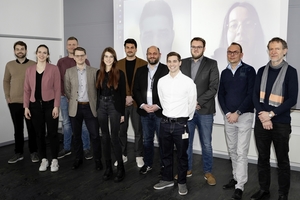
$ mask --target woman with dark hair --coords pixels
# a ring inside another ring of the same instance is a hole
[[[117,175],[114,180],[115,182],[119,182],[123,180],[125,176],[125,171],[122,156],[122,149],[119,140],[120,123],[124,122],[125,108],[126,89],[125,76],[123,71],[117,69],[117,58],[115,50],[110,47],[104,48],[101,58],[100,70],[97,73],[97,79],[96,83],[97,93],[97,111],[98,119],[102,134],[103,149],[104,155],[106,162],[106,170],[103,176],[103,180],[108,180],[112,177],[113,173],[111,155],[111,145],[113,150],[115,157],[118,163],[117,170]],[[110,127],[108,123],[108,122],[110,122]]]
[[[243,61],[251,65],[257,69],[263,65],[268,60],[268,56],[266,50],[263,31],[260,22],[258,14],[255,8],[250,4],[246,2],[236,2],[231,6],[226,15],[224,19],[222,35],[221,34],[220,48],[216,50],[214,54],[214,58],[218,60],[219,66],[227,66],[227,56],[226,52],[228,47],[232,42],[236,42],[242,46],[244,54]]]
[[[52,158],[51,168],[51,172],[57,172],[59,167],[57,158],[59,147],[59,140],[57,131],[58,129],[58,121],[60,101],[60,91],[61,87],[60,74],[57,66],[50,64],[49,54],[49,48],[43,44],[37,47],[36,51],[37,63],[26,70],[24,86],[24,107],[25,109],[24,114],[27,119],[31,119],[37,135],[37,140],[39,155],[42,161],[38,171],[46,171],[49,164],[46,153],[45,128],[47,126],[47,134],[50,139],[50,146]]]

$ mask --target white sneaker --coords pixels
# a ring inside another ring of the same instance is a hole
[[[127,156],[122,155],[123,163],[126,163],[128,160]],[[115,161],[114,166],[117,167],[118,163],[119,162]]]
[[[43,158],[39,168],[39,171],[46,171],[48,166],[49,166],[49,163],[47,159],[45,158]]]
[[[136,162],[138,167],[140,168],[144,166],[144,164],[143,157],[136,157]]]
[[[51,172],[55,172],[58,171],[59,168],[58,161],[57,159],[53,159],[50,167],[51,168]]]

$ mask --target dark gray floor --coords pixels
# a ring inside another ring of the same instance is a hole
[[[222,185],[228,182],[231,177],[231,164],[229,160],[214,158],[214,168],[213,172],[217,181],[217,186],[211,186],[207,185],[203,177],[201,159],[201,155],[194,155],[194,168],[192,177],[188,178],[187,182],[189,193],[185,196],[180,196],[178,193],[177,183],[174,187],[161,190],[154,190],[153,185],[158,182],[159,167],[158,148],[155,149],[155,163],[152,171],[145,175],[139,174],[139,169],[136,165],[134,155],[133,144],[129,143],[128,149],[129,149],[128,155],[129,161],[125,164],[126,172],[126,178],[120,183],[114,183],[113,180],[103,181],[102,176],[105,170],[99,171],[94,170],[94,160],[85,160],[78,170],[71,170],[74,154],[68,156],[59,160],[60,167],[58,172],[52,174],[49,169],[45,172],[38,172],[39,163],[31,163],[26,142],[25,149],[24,160],[20,161],[15,164],[8,164],[7,161],[12,156],[14,145],[5,146],[0,148],[0,199],[21,199],[30,199],[55,200],[53,199],[74,200],[79,199],[85,200],[94,199],[115,200],[119,199],[124,200],[151,200],[184,199],[219,200],[230,199],[234,190],[223,190]],[[244,192],[243,199],[250,199],[250,196],[258,190],[256,165],[249,164],[249,179]],[[300,172],[292,171],[289,200],[300,200]],[[276,169],[272,168],[272,184],[270,189],[271,195],[271,199],[277,199],[277,180]]]

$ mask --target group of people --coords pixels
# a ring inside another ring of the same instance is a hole
[[[52,172],[58,171],[58,159],[71,154],[71,139],[73,135],[75,158],[72,168],[77,169],[83,162],[83,156],[87,159],[94,158],[97,171],[103,168],[101,160],[102,149],[106,168],[103,176],[103,180],[109,180],[113,175],[113,161],[111,157],[111,148],[113,151],[117,173],[113,181],[118,182],[123,180],[125,176],[124,164],[127,160],[127,131],[130,118],[134,133],[134,147],[136,162],[141,174],[147,174],[153,167],[155,132],[158,137],[161,172],[161,180],[153,186],[155,190],[174,186],[174,179],[177,179],[179,195],[186,195],[188,191],[186,183],[187,177],[192,176],[193,158],[193,139],[197,127],[201,146],[203,173],[208,185],[216,186],[216,180],[212,172],[213,164],[212,135],[214,116],[216,109],[215,96],[217,95],[220,106],[224,114],[224,127],[228,149],[232,164],[232,177],[228,183],[223,185],[223,189],[235,189],[231,199],[242,199],[244,188],[248,178],[248,153],[253,121],[255,119],[254,133],[258,152],[258,175],[260,190],[250,198],[256,200],[270,196],[270,146],[274,144],[278,165],[279,200],[287,199],[290,185],[289,138],[291,131],[290,109],[297,103],[298,89],[297,71],[284,60],[288,47],[283,39],[276,37],[271,39],[267,45],[270,61],[258,70],[257,75],[254,68],[242,61],[244,55],[242,46],[234,41],[227,49],[228,64],[219,76],[217,61],[204,56],[206,41],[199,37],[192,38],[190,45],[191,57],[183,59],[177,52],[169,52],[166,57],[167,66],[160,62],[161,54],[159,47],[149,46],[146,53],[147,61],[141,59],[136,56],[137,44],[135,40],[130,38],[124,41],[125,58],[118,61],[115,50],[109,46],[102,51],[100,69],[91,67],[87,58],[85,49],[78,46],[78,41],[74,36],[67,39],[68,56],[60,59],[56,66],[49,63],[49,48],[45,45],[39,45],[36,51],[37,63],[26,59],[26,43],[20,41],[15,43],[14,50],[17,59],[7,64],[4,76],[4,90],[15,128],[15,155],[7,162],[14,163],[23,159],[23,114],[25,115],[29,139],[29,146],[32,162],[38,162],[42,159],[39,171],[46,171],[49,164],[46,153],[45,134],[49,136],[52,161],[50,167]],[[63,120],[64,148],[59,152],[58,127],[59,106],[61,109]],[[176,146],[178,165],[175,177],[173,171],[173,157],[174,145]],[[93,156],[90,149],[90,138],[92,142]],[[99,132],[99,126],[102,134],[102,146]],[[254,118],[254,107],[257,112]]]

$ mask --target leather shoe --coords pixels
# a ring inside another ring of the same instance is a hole
[[[231,179],[228,184],[223,185],[223,189],[231,189],[235,188],[235,186],[237,183],[238,182],[233,179]]]
[[[278,200],[288,200],[288,196],[286,195],[279,195],[279,196]]]
[[[99,171],[103,169],[103,165],[101,161],[102,160],[97,160],[99,159],[95,160],[96,171],[97,170]]]
[[[76,159],[73,164],[72,167],[73,170],[77,169],[83,162],[81,159]]]
[[[269,191],[259,190],[259,191],[255,193],[255,194],[251,196],[251,200],[260,200],[270,197],[270,192]]]
[[[234,194],[233,194],[231,199],[234,200],[241,200],[242,199],[243,191],[240,189],[239,188],[235,189],[235,190]]]

